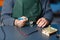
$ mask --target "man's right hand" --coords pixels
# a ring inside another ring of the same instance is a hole
[[[16,19],[14,23],[17,27],[23,27],[25,25],[26,21],[27,20],[20,20]]]

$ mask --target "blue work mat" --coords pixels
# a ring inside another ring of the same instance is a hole
[[[34,33],[38,31],[37,28],[37,26],[36,25],[32,27],[30,26],[25,27],[21,28],[17,28],[17,29],[20,33],[23,32],[23,34],[32,35],[30,34]]]
[[[34,27],[27,26],[20,29],[18,29],[27,34],[31,34],[30,35],[26,37],[22,35],[20,34],[22,33],[20,33],[16,30],[14,26],[3,26],[3,30],[4,30],[3,32],[0,26],[0,40],[3,40],[5,37],[5,40],[59,40],[56,38],[56,34],[54,34],[49,37],[46,36],[41,34],[42,33],[38,31],[38,32],[35,31],[37,30],[36,27],[38,26],[32,26]],[[51,26],[58,29],[59,30],[58,33],[60,33],[60,24],[51,24]],[[5,35],[4,33],[5,31]]]

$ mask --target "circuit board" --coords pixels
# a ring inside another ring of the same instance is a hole
[[[52,27],[49,25],[49,26],[43,29],[42,28],[42,33],[48,36],[49,36],[54,33],[57,32],[57,29]]]

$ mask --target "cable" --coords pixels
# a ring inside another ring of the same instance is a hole
[[[3,28],[3,24],[1,22],[0,26],[2,31],[4,35],[4,36],[3,40],[7,39],[6,38],[6,34]]]
[[[1,29],[4,35],[4,36],[3,40],[7,39],[6,38],[6,34],[2,26],[1,25]]]
[[[3,23],[3,18],[1,17],[1,13],[0,16],[0,26],[2,31],[4,35],[4,36],[3,40],[7,39],[6,38],[6,34],[3,28],[4,24]]]

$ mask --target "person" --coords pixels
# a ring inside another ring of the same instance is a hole
[[[12,10],[15,11],[13,10],[15,3],[16,5],[16,0],[5,0],[3,5],[1,15],[3,16],[1,16],[3,20],[4,25],[8,25],[12,26],[15,25],[19,27],[23,27],[25,25],[26,21],[26,20],[21,21],[21,20],[16,19],[10,16],[13,16],[10,14],[13,14]],[[41,10],[42,8],[41,15],[39,15],[39,19],[38,17],[36,23],[38,27],[44,27],[49,24],[52,20],[53,16],[53,14],[49,6],[49,0],[39,0],[41,4]],[[26,4],[28,4],[27,1]],[[31,3],[33,3],[32,1]],[[24,0],[24,2],[25,2],[25,1]],[[21,3],[21,2],[20,1],[20,3]],[[29,1],[29,3],[30,3],[30,2]]]

